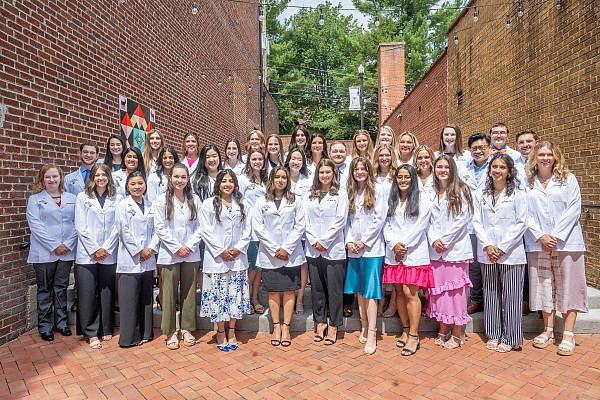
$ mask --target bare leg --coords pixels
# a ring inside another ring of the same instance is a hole
[[[228,343],[230,344],[237,345],[237,340],[235,331],[235,327],[237,320],[238,319],[232,318],[231,318],[229,322],[229,328],[227,333],[228,337]]]
[[[304,315],[304,310],[303,301],[305,289],[307,285],[308,279],[308,265],[305,261],[301,266],[301,287],[298,291],[296,302],[296,315]]]
[[[575,310],[568,310],[567,314],[563,314],[564,326],[564,331],[567,331],[574,332],[574,326],[576,321],[577,315],[577,311]],[[563,336],[563,340],[565,340],[569,341],[573,343],[574,341],[574,336],[564,335]]]
[[[384,313],[382,317],[389,318],[394,316],[396,312],[398,307],[397,304],[397,296],[398,298],[396,287],[394,284],[391,295],[390,300],[388,307]]]
[[[358,296],[358,300],[359,312],[361,324],[361,333],[358,340],[365,343],[368,335],[368,324],[366,307],[366,302],[364,298],[359,294]]]
[[[385,288],[383,284],[382,285],[381,289],[382,291],[382,299],[378,300],[377,301],[378,305],[377,314],[378,317],[383,316],[384,309],[385,303]]]
[[[290,327],[292,316],[294,311],[295,295],[295,291],[288,291],[283,293],[284,322],[282,325],[281,342],[282,346],[289,346],[291,343],[291,338]]]
[[[366,306],[366,313],[368,324],[368,328],[367,341],[365,345],[364,350],[365,354],[372,354],[375,352],[377,343],[377,331],[376,327],[377,319],[377,300],[373,299],[369,299],[363,298],[363,301]]]
[[[269,308],[273,324],[273,335],[271,340],[271,344],[276,345],[280,345],[281,335],[280,313],[281,299],[280,292],[269,292],[268,294]]]
[[[225,329],[225,321],[219,321],[221,322],[217,322],[217,345],[219,346],[223,346],[227,345],[227,339]]]
[[[410,323],[409,336],[404,349],[411,351],[416,351],[417,346],[419,343],[418,330],[421,314],[421,302],[418,293],[418,286],[414,285],[403,285],[403,290],[407,300],[407,307],[409,322]]]
[[[410,327],[410,321],[408,315],[407,304],[407,300],[405,294],[404,296],[403,284],[394,284],[394,288],[396,296],[396,300],[398,311],[399,316],[401,321],[404,328],[402,333],[397,344],[400,347],[404,347],[408,338],[408,330]]]

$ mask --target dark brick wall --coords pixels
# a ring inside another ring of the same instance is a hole
[[[33,268],[25,263],[27,251],[19,250],[19,245],[29,239],[25,216],[26,199],[30,195],[34,174],[43,162],[56,162],[70,172],[76,168],[78,143],[92,140],[103,148],[107,137],[118,131],[118,95],[124,95],[156,110],[156,125],[166,134],[168,142],[180,149],[183,133],[192,130],[200,133],[202,144],[212,142],[222,148],[227,137],[236,136],[244,139],[248,130],[260,126],[259,93],[258,9],[256,5],[219,0],[199,3],[198,15],[191,14],[191,0],[128,0],[124,3],[114,0],[74,0],[68,1],[0,0],[0,102],[7,107],[6,120],[0,131],[0,260],[0,344],[13,338],[25,329],[25,290],[33,281]]]
[[[562,9],[557,9],[555,1],[540,2],[530,7],[524,2],[525,13],[523,17],[516,16],[516,6],[500,5],[495,0],[477,0],[469,2],[479,10],[479,26],[462,31],[477,24],[472,21],[472,11],[465,12],[448,31],[448,107],[449,121],[456,123],[468,134],[474,132],[487,132],[493,123],[501,121],[506,122],[511,132],[510,145],[514,147],[514,133],[525,128],[533,129],[540,137],[557,143],[565,154],[568,166],[576,176],[581,187],[583,203],[600,204],[600,160],[597,153],[600,145],[598,104],[600,100],[600,76],[598,66],[600,62],[600,2],[594,0],[562,1]],[[588,283],[600,288],[600,209],[590,208],[590,215],[582,214],[581,220],[587,249],[586,264]],[[511,28],[506,29],[506,16],[510,12]],[[454,31],[459,31],[459,44],[454,44]],[[457,93],[462,91],[463,103],[458,106]],[[486,23],[496,17],[497,21]]]

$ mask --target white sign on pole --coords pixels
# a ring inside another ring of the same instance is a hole
[[[349,87],[350,99],[349,111],[350,110],[359,110],[361,109],[360,102],[360,87]]]

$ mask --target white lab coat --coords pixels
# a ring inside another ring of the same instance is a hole
[[[376,187],[377,185],[382,187],[382,194],[383,192],[386,198],[386,202],[390,192],[393,182],[393,180],[389,180],[389,174],[388,176],[384,178],[379,178],[381,177],[377,176],[375,178]]]
[[[27,263],[47,263],[59,260],[66,261],[74,260],[77,241],[77,232],[75,228],[75,212],[76,196],[67,192],[62,192],[60,208],[47,192],[44,190],[39,193],[30,196],[27,203],[26,216],[30,231],[30,245]],[[52,252],[62,244],[70,250],[66,255],[58,256]]]
[[[78,241],[76,255],[76,264],[115,264],[117,261],[118,243],[119,237],[117,225],[115,221],[116,217],[116,206],[118,202],[122,200],[122,196],[118,194],[111,197],[107,196],[103,207],[101,207],[96,195],[92,193],[92,197],[88,197],[86,193],[82,192],[77,196],[75,214],[75,224],[78,234]],[[95,252],[101,248],[105,249],[109,254],[103,261],[95,261],[92,257]]]
[[[159,245],[159,241],[158,237],[154,232],[154,213],[151,202],[144,200],[144,210],[143,214],[137,203],[129,196],[117,203],[116,210],[116,220],[119,233],[119,248],[117,260],[117,273],[139,273],[155,270],[156,264],[156,259],[155,254],[158,253]],[[151,248],[154,252],[148,260],[140,263],[140,252],[146,248]]]
[[[338,177],[340,184],[340,188],[346,190],[349,173],[349,163],[345,163],[343,167],[343,169],[339,168],[338,169]]]
[[[189,165],[187,156],[186,158],[185,156],[181,162],[183,164],[187,167],[189,172],[189,176],[191,177],[195,171],[198,165],[198,162],[199,158],[198,158],[192,163],[191,168]]]
[[[456,215],[452,214],[448,215],[448,201],[446,192],[438,203],[438,196],[436,195],[432,204],[429,228],[427,234],[430,245],[429,250],[430,260],[438,260],[442,258],[446,261],[461,261],[473,259],[473,252],[469,234],[469,230],[472,216],[465,198],[462,199],[463,206],[460,214]],[[439,254],[431,244],[438,239],[442,239],[448,250]]]
[[[196,218],[190,222],[191,211],[188,206],[187,198],[181,207],[175,198],[172,199],[173,203],[173,214],[171,220],[166,220],[166,194],[160,194],[153,204],[155,233],[158,237],[160,241],[160,246],[157,260],[157,264],[166,265],[175,264],[185,262],[199,262],[201,257],[200,252],[198,249],[201,238],[200,214],[201,202],[197,195],[192,195],[196,211]],[[185,244],[192,252],[187,258],[183,258],[175,254]]]
[[[167,189],[169,179],[162,174],[162,183],[161,181],[161,177],[155,172],[148,176],[147,183],[147,193],[146,191],[147,198],[150,202],[154,202],[159,195],[165,193]]]
[[[456,164],[458,169],[462,168],[473,159],[469,150],[463,150],[463,155],[459,156],[455,153],[452,157],[454,160]],[[434,154],[435,159],[436,159],[443,154],[439,151],[435,151]],[[432,164],[433,162],[435,160],[432,160]]]
[[[429,246],[426,234],[430,219],[432,203],[430,198],[421,193],[419,201],[419,216],[405,216],[406,202],[402,205],[398,202],[394,215],[387,217],[385,223],[383,232],[386,245],[386,252],[385,263],[391,265],[397,265],[398,263],[395,259],[395,252],[392,250],[397,243],[402,242],[408,250],[402,262],[406,266],[421,266],[430,264],[429,251]]]
[[[247,215],[251,216],[258,200],[260,198],[264,197],[266,192],[265,184],[258,184],[252,183],[249,179],[246,174],[243,174],[238,177],[239,188],[243,198],[245,207],[245,211]],[[259,240],[254,232],[254,227],[252,227],[251,239],[253,241]]]
[[[525,166],[527,161],[527,157],[525,157],[522,155],[516,160],[515,161],[515,168],[517,169],[519,176],[520,184],[522,189],[526,187],[527,185],[527,175],[525,170]]]
[[[302,199],[298,196],[292,204],[284,196],[278,210],[274,201],[267,201],[265,197],[260,197],[255,205],[252,218],[252,226],[257,238],[260,242],[258,252],[257,265],[264,269],[273,269],[283,267],[292,267],[302,265],[306,260],[301,241],[305,231],[305,219]],[[278,248],[285,250],[290,255],[287,262],[274,257]]]
[[[64,183],[66,191],[76,196],[80,193],[84,191],[85,183],[79,166],[76,171],[66,175],[64,179]]]
[[[331,260],[344,260],[346,256],[344,229],[346,226],[348,213],[349,203],[347,194],[344,190],[340,189],[337,195],[326,194],[324,198],[319,202],[319,197],[310,198],[308,192],[303,199],[306,223],[306,256],[314,258],[321,256],[326,259]],[[313,245],[318,242],[327,250],[323,252],[318,251]]]
[[[426,180],[425,184],[424,185],[419,177],[418,180],[418,186],[419,190],[423,196],[426,196],[432,202],[436,194],[434,184],[433,172]]]
[[[528,229],[525,234],[526,252],[542,251],[541,243],[537,240],[544,234],[549,234],[557,237],[556,251],[586,251],[579,219],[581,214],[581,194],[578,182],[574,174],[570,173],[567,178],[565,183],[561,185],[554,175],[550,180],[545,190],[536,176],[534,180],[534,187],[526,193],[529,214],[528,223]]]
[[[203,263],[203,273],[224,273],[230,271],[243,271],[248,269],[247,249],[250,242],[251,230],[251,216],[246,208],[244,211],[245,215],[243,222],[241,211],[239,205],[233,200],[230,213],[223,204],[220,213],[220,223],[216,219],[216,215],[213,203],[214,197],[210,197],[203,202],[200,214],[202,228],[201,235],[206,247]],[[234,248],[238,250],[242,253],[232,261],[225,261],[219,256],[225,251]]]
[[[489,158],[488,163],[481,175],[479,182],[476,181],[475,174],[475,170],[476,166],[472,158],[471,160],[459,169],[458,172],[460,179],[471,189],[472,197],[474,198],[477,191],[482,190],[485,186],[487,178],[487,172],[489,168]],[[474,231],[471,223],[469,223],[469,233],[473,235]],[[433,196],[435,199],[435,191]]]
[[[385,256],[385,245],[383,235],[383,228],[387,213],[387,197],[382,186],[376,184],[375,189],[375,203],[373,209],[367,210],[363,207],[363,202],[364,194],[355,198],[355,212],[349,215],[346,228],[345,239],[346,244],[360,240],[366,245],[357,255],[348,250],[348,257],[352,258],[369,257],[381,257]]]
[[[232,168],[230,168],[226,162],[223,163],[223,169],[228,169],[232,169],[234,173],[238,176],[242,174],[246,164],[241,161],[237,161],[236,165]]]
[[[478,261],[481,263],[492,264],[484,248],[491,244],[506,253],[497,263],[512,265],[527,264],[523,241],[523,235],[527,228],[527,205],[525,191],[515,189],[511,196],[507,196],[505,188],[500,195],[495,205],[492,204],[493,196],[482,191],[477,192],[474,199],[474,206],[473,227],[478,240]]]
[[[297,182],[296,181],[296,186],[292,189],[291,190],[295,195],[301,198],[302,198],[307,195],[311,188],[313,183],[313,179],[308,177],[307,175],[300,174],[300,175]]]
[[[122,196],[122,197],[126,197],[126,185],[127,175],[125,171],[121,169],[112,173],[112,178],[116,188],[118,194]]]

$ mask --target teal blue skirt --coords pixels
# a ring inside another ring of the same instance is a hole
[[[247,250],[247,254],[249,265],[249,270],[255,270],[260,271],[263,269],[256,265],[259,247],[259,241],[251,241],[249,245]]]
[[[349,258],[344,288],[344,293],[349,294],[359,293],[363,298],[374,299],[382,299],[382,283],[383,263],[384,257],[362,257],[358,258]]]

